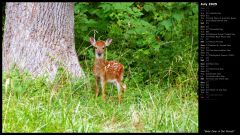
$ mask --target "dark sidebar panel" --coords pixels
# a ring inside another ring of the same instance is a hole
[[[240,91],[239,70],[240,70],[239,61],[240,63],[239,55],[240,51],[238,47],[240,43],[239,26],[240,28],[239,16],[240,6],[236,3],[229,1],[210,1],[212,0],[204,1],[202,0],[199,4],[199,132],[202,133],[227,133],[225,134],[237,133],[237,125],[236,125],[239,113],[237,113],[237,107],[239,110],[239,105],[236,104],[240,102],[237,97],[237,91]]]

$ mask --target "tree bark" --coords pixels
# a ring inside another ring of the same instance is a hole
[[[55,3],[51,2],[45,3],[12,3],[8,2],[10,3],[6,3],[6,14],[5,27],[3,41],[3,55],[2,53],[3,60],[3,70],[8,71],[12,66],[16,67],[22,71],[28,70],[33,76],[37,76],[45,74],[49,75],[49,80],[54,80],[58,67],[63,66],[68,72],[74,76],[79,77],[83,77],[84,75],[83,71],[79,63],[75,49],[74,34],[74,3]]]

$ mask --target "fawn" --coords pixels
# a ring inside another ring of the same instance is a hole
[[[119,103],[121,100],[121,95],[126,89],[126,85],[121,82],[123,78],[124,70],[124,66],[121,64],[115,61],[105,61],[104,58],[104,49],[111,44],[112,40],[113,39],[108,39],[105,41],[97,41],[92,37],[90,37],[90,41],[91,45],[95,47],[95,54],[96,58],[95,59],[95,63],[93,68],[93,72],[95,76],[96,82],[96,97],[97,97],[99,93],[98,84],[100,79],[101,83],[102,91],[102,96],[103,100],[106,100],[105,87],[105,86],[107,82],[111,82],[115,84],[118,90],[118,97]]]

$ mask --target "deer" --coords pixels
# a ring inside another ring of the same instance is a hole
[[[122,83],[124,72],[124,66],[120,63],[116,61],[110,61],[104,60],[104,49],[111,44],[112,40],[113,39],[108,38],[106,41],[102,41],[100,40],[96,41],[95,38],[91,37],[90,36],[90,41],[91,45],[95,48],[95,62],[93,68],[93,73],[95,77],[96,87],[96,97],[98,97],[99,93],[99,89],[98,84],[100,80],[101,84],[102,94],[102,98],[105,102],[106,98],[106,91],[105,93],[106,84],[107,82],[114,83],[117,88],[118,92],[118,101],[121,102],[121,97],[123,92],[124,93],[126,89],[126,85]]]

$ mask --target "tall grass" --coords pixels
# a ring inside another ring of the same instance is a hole
[[[59,74],[54,82],[48,82],[43,76],[36,79],[31,78],[31,76],[25,73],[21,73],[17,70],[13,70],[8,74],[4,73],[2,83],[2,128],[3,132],[198,132],[198,103],[197,94],[195,89],[197,84],[197,78],[186,78],[179,76],[176,82],[169,85],[169,82],[154,83],[146,85],[136,83],[135,77],[138,76],[129,70],[129,76],[126,77],[127,91],[124,93],[122,102],[119,105],[117,98],[117,89],[110,84],[107,85],[107,98],[106,102],[102,101],[101,95],[95,99],[94,88],[94,78],[90,71],[86,72],[86,81],[78,80],[73,81],[64,73]],[[85,69],[90,70],[90,68]]]

